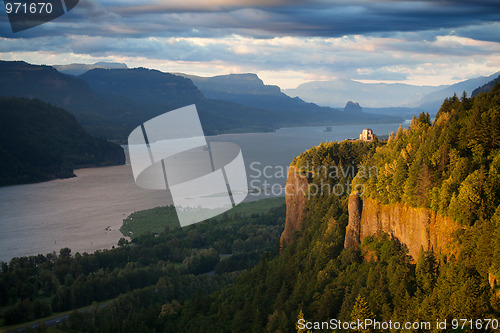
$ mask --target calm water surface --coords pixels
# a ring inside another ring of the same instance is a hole
[[[92,252],[99,249],[111,248],[122,236],[119,230],[123,219],[132,212],[172,203],[170,196],[164,191],[154,191],[142,189],[135,185],[130,165],[82,169],[74,171],[78,177],[35,184],[19,185],[0,188],[0,261],[8,261],[13,257],[49,253],[68,246],[74,252]],[[325,132],[325,127],[284,128],[272,133],[228,134],[209,137],[209,141],[226,141],[236,143],[241,147],[247,168],[247,176],[249,180],[258,179],[254,184],[262,184],[265,177],[262,171],[268,165],[277,177],[267,181],[283,185],[287,179],[279,177],[279,170],[287,167],[295,156],[307,149],[324,141],[341,140],[348,138],[357,138],[365,126],[361,125],[350,125],[346,126],[333,126],[331,132]],[[370,125],[376,134],[381,135],[397,130],[399,124]],[[249,200],[257,198],[249,196]]]

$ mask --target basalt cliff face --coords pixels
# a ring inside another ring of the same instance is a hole
[[[362,199],[355,194],[352,194],[349,199],[349,223],[346,230],[346,236],[344,246],[347,248],[355,248],[365,237],[376,234],[380,231],[391,235],[409,248],[409,254],[416,260],[421,249],[439,254],[449,255],[455,253],[455,246],[452,240],[452,233],[461,228],[458,224],[449,218],[442,216],[435,212],[425,208],[414,208],[401,203],[386,205],[369,198]]]
[[[285,189],[286,213],[286,219],[285,228],[280,239],[280,246],[282,247],[291,242],[294,232],[300,230],[302,217],[304,212],[306,199],[305,195],[308,189],[308,182],[306,176],[298,172],[298,171],[295,167],[291,166],[288,171],[287,177],[287,181]]]
[[[401,203],[386,205],[369,198],[362,198],[353,193],[349,199],[348,207],[349,213],[349,221],[346,231],[344,248],[357,248],[364,238],[382,232],[389,234],[408,247],[409,253],[416,261],[421,249],[439,254],[450,255],[455,253],[456,249],[452,239],[452,233],[461,228],[458,224],[449,218],[440,215],[426,208],[414,208]],[[285,229],[281,236],[280,243],[281,247],[290,243],[294,232],[301,230],[302,218],[305,206],[308,182],[306,177],[299,173],[294,167],[290,167],[287,177],[286,193],[285,195],[287,208]]]

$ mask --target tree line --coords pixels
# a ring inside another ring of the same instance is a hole
[[[159,234],[149,234],[134,238],[130,243],[122,237],[117,248],[110,250],[103,250],[90,254],[71,253],[69,248],[62,249],[57,253],[25,257],[12,258],[9,263],[2,262],[0,266],[0,307],[4,308],[3,317],[6,325],[14,324],[45,317],[53,313],[75,309],[129,294],[155,286],[155,290],[168,299],[172,298],[183,302],[199,285],[198,279],[207,279],[204,291],[217,289],[234,279],[235,274],[256,264],[263,253],[277,251],[278,240],[284,225],[284,206],[270,209],[264,212],[248,215],[224,216],[183,228],[167,228]],[[202,277],[204,273],[213,271],[214,277]],[[233,254],[228,259],[220,258],[220,254]]]

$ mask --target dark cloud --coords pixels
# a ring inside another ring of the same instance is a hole
[[[465,37],[477,40],[495,42],[500,42],[500,22],[485,24],[463,27],[451,32],[452,34],[463,37]]]
[[[286,2],[281,0],[267,1],[218,1],[206,2],[174,1],[137,4],[130,1],[121,2],[81,0],[78,6],[69,13],[53,22],[66,28],[66,33],[96,36],[125,37],[170,36],[188,36],[217,37],[233,33],[260,38],[272,36],[304,36],[335,37],[357,34],[391,34],[399,32],[426,31],[445,29],[458,29],[487,22],[500,22],[500,0],[460,1],[341,1],[302,1]],[[0,34],[13,38],[18,36],[31,37],[51,35],[50,25],[43,25],[34,29],[29,33],[14,36],[6,31],[4,21],[0,21]],[[472,38],[494,39],[493,33],[488,34],[481,30],[471,29],[461,32]]]
[[[398,32],[434,30],[444,28],[455,28],[492,21],[500,21],[500,2],[493,3],[475,2],[464,3],[458,2],[453,5],[449,2],[409,2],[371,2],[362,6],[358,5],[314,7],[288,7],[267,9],[267,13],[272,13],[273,20],[264,25],[264,29],[280,34],[291,35],[334,37],[355,34],[391,33]]]
[[[290,71],[352,79],[403,81],[414,75],[436,75],[440,71],[465,67],[474,59],[475,67],[462,75],[475,75],[476,71],[487,72],[490,66],[497,66],[493,55],[498,54],[500,39],[500,0],[465,1],[461,0],[432,1],[348,0],[322,0],[302,1],[292,0],[214,0],[210,2],[203,0],[151,0],[140,2],[129,0],[81,0],[76,8],[51,22],[16,34],[12,33],[6,16],[0,12],[0,38],[0,51],[6,58],[15,58],[17,53],[26,52],[50,54],[55,58],[60,54],[101,59],[124,58],[147,65],[149,60],[157,64],[166,61],[206,66],[216,65],[226,68],[250,71]],[[429,70],[430,66],[441,69]]]
[[[118,15],[113,13],[110,9],[98,3],[91,0],[80,0],[78,6],[74,10],[74,16],[79,17],[85,19],[89,19],[94,22],[105,21],[109,20],[111,17],[116,18],[120,17]]]

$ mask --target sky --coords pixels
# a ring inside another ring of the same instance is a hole
[[[4,7],[0,5],[0,60],[22,60],[36,64],[48,64],[93,63],[101,61],[126,63],[130,67],[146,67],[168,72],[179,72],[203,76],[210,76],[234,73],[256,73],[265,83],[278,85],[282,88],[292,88],[309,81],[349,79],[365,82],[397,82],[420,85],[435,85],[450,84],[470,78],[490,75],[500,70],[500,0],[440,0],[418,1],[366,0],[314,0],[310,1],[288,0],[147,0],[143,1],[117,0],[80,0],[77,6],[66,14],[48,23],[17,33],[12,33]]]

